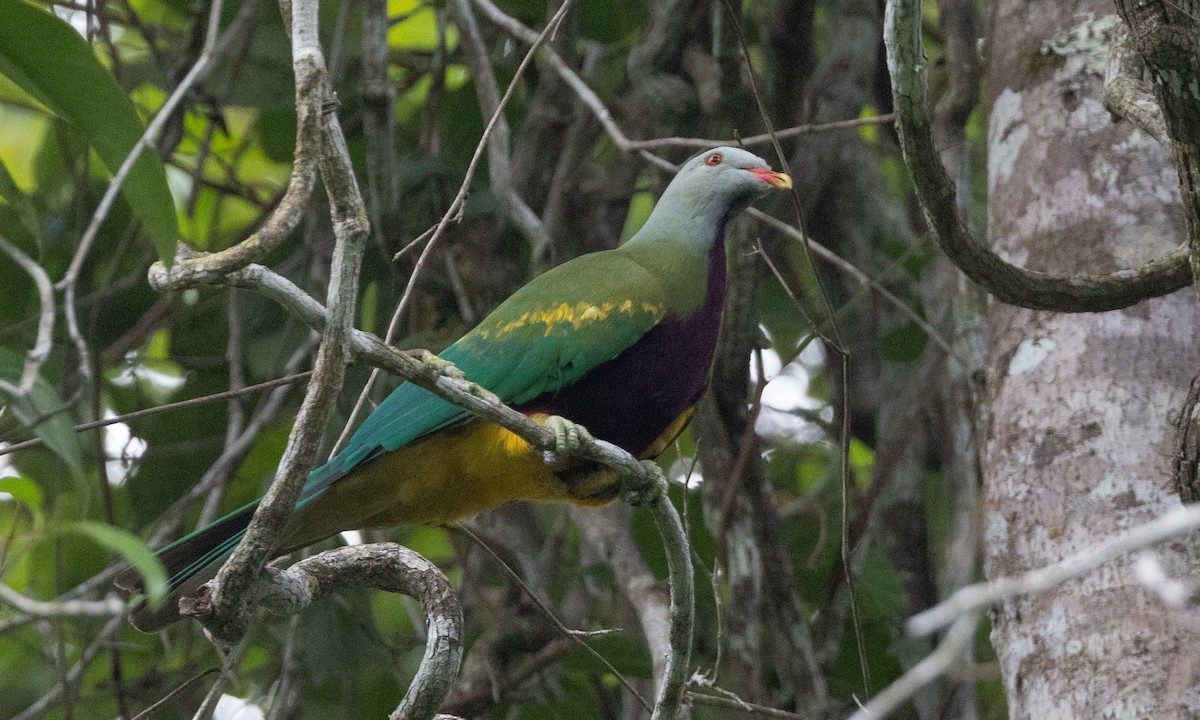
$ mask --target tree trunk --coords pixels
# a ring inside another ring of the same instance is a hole
[[[1194,292],[1187,291],[1115,312],[1073,315],[1030,311],[997,304],[992,309],[987,401],[990,425],[986,447],[986,572],[992,579],[1047,565],[1157,516],[1180,502],[1171,487],[1171,421],[1197,368],[1200,313]],[[1185,237],[1178,182],[1166,148],[1103,109],[1102,84],[1112,36],[1122,25],[1107,2],[1003,0],[995,4],[990,40],[989,236],[997,251],[1014,263],[1053,273],[1103,272],[1134,265],[1175,248]],[[1012,718],[1200,717],[1200,694],[1194,690],[1200,632],[1138,583],[1128,556],[1044,594],[1003,604],[994,612],[993,641],[1000,661]],[[1178,576],[1196,568],[1197,543],[1183,538],[1155,551],[1168,573]]]

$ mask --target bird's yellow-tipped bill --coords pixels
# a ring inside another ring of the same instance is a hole
[[[791,177],[785,173],[780,172],[776,172],[766,168],[753,168],[751,172],[777,189],[784,190],[789,190],[794,186]]]

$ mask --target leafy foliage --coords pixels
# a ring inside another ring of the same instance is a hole
[[[87,139],[112,174],[117,172],[143,133],[143,126],[126,94],[113,77],[98,61],[83,38],[60,18],[23,0],[2,0],[0,9],[11,31],[0,34],[0,71],[34,100],[67,122]],[[169,263],[173,258],[177,234],[174,206],[163,165],[153,152],[141,154],[129,172],[122,189],[132,211],[143,223],[161,258]]]

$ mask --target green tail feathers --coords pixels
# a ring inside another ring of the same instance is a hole
[[[211,579],[242,539],[261,500],[251,502],[216,521],[158,550],[156,554],[165,567],[168,579],[168,594],[162,608],[150,608],[143,599],[131,613],[130,620],[136,628],[149,632],[160,629],[180,619],[178,604],[180,597],[192,595],[199,586]],[[310,473],[296,508],[302,508],[316,498],[331,484],[344,476],[359,464],[375,457],[381,452],[381,448],[358,445],[352,442],[348,448],[329,462]],[[128,568],[116,577],[115,584],[126,591],[138,593],[144,590],[141,576],[135,568]]]
[[[158,550],[157,555],[165,567],[168,578],[168,595],[161,608],[153,609],[143,601],[131,612],[130,621],[136,628],[149,632],[160,629],[179,619],[178,599],[213,577],[223,561],[228,558],[242,538],[259,503],[257,500],[182,538]],[[114,583],[119,587],[132,592],[142,592],[142,578],[136,569],[130,568],[118,575]]]

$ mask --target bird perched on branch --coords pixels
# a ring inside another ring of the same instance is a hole
[[[549,271],[522,288],[440,356],[533,420],[553,427],[563,444],[588,434],[614,443],[640,459],[655,458],[686,425],[705,387],[717,340],[725,289],[726,263],[723,239],[729,221],[754,200],[774,188],[790,189],[791,179],[748,151],[720,146],[684,163],[640,231],[619,248],[584,255]],[[368,417],[337,456],[310,473],[278,549],[282,555],[347,530],[404,523],[447,524],[514,500],[566,500],[586,505],[605,503],[618,495],[618,479],[612,469],[562,456],[552,463],[520,437],[407,382],[391,393]],[[179,619],[177,600],[211,578],[241,539],[257,506],[256,501],[157,551],[169,577],[169,596],[164,608],[139,607],[132,615],[134,625],[149,632]],[[131,569],[117,579],[121,588],[139,589],[141,577]]]

